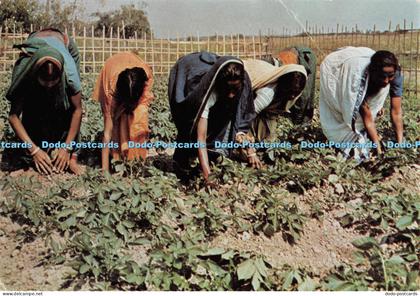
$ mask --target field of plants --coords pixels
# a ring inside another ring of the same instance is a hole
[[[188,184],[181,184],[172,172],[171,151],[153,151],[145,163],[113,163],[116,173],[104,176],[99,169],[100,150],[84,150],[80,160],[88,170],[80,178],[72,175],[39,176],[32,170],[13,171],[13,164],[3,159],[0,174],[0,290],[307,290],[418,290],[420,286],[419,262],[420,236],[420,158],[418,149],[388,149],[384,156],[359,165],[345,160],[332,149],[300,149],[299,141],[324,141],[317,114],[311,126],[296,127],[286,118],[281,118],[278,130],[278,140],[292,143],[292,149],[276,149],[259,152],[265,166],[257,172],[245,164],[224,159],[212,168],[217,188],[206,188],[199,175]],[[154,89],[156,98],[151,107],[150,122],[151,140],[174,141],[175,128],[171,121],[167,96],[167,77],[156,77]],[[81,131],[83,141],[101,140],[102,121],[99,106],[90,99],[95,77],[84,76],[85,113]],[[420,101],[414,96],[403,98],[405,140],[412,142],[420,140]],[[14,137],[7,122],[8,102],[3,98],[11,77],[7,75],[0,77],[0,141],[13,141]],[[379,129],[385,141],[393,137],[388,111],[379,121]]]

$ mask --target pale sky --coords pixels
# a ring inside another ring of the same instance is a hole
[[[335,30],[337,24],[347,26],[349,30],[357,24],[360,30],[373,29],[374,24],[378,30],[386,30],[390,21],[394,30],[397,23],[403,24],[405,18],[407,22],[407,28],[414,22],[414,28],[420,28],[420,0],[280,0],[144,0],[147,4],[146,10],[152,27],[157,37],[175,36],[178,32],[180,36],[189,35],[196,35],[198,31],[201,36],[217,33],[222,34],[238,33],[247,34],[257,34],[260,30],[264,33],[271,31],[282,33],[285,26],[294,32],[300,27],[299,23],[304,25],[307,19],[309,24],[321,26]],[[143,1],[125,0],[77,0],[84,3],[87,15],[98,10],[103,12],[117,8],[122,4],[138,4]],[[76,0],[64,0],[68,2]]]

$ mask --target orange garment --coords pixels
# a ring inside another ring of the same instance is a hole
[[[281,61],[283,65],[290,64],[299,64],[298,57],[298,53],[291,49],[286,49],[282,51],[278,54],[278,57],[280,61]]]
[[[128,148],[128,141],[132,141],[138,143],[144,143],[147,139],[149,134],[148,121],[148,106],[154,97],[152,93],[153,77],[151,68],[133,52],[122,52],[111,56],[105,63],[97,80],[93,96],[94,99],[100,102],[104,116],[111,116],[113,123],[113,127],[111,141],[119,144],[118,149],[111,149],[111,154],[114,159],[119,159],[121,158],[129,160],[138,159],[145,159],[148,151],[144,148]],[[114,94],[119,74],[125,70],[130,69],[135,67],[143,68],[147,75],[148,80],[145,84],[144,90],[137,106],[134,110],[132,114],[126,114],[123,110],[116,108],[116,104],[113,95]]]

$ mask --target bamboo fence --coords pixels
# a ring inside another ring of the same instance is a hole
[[[77,30],[73,27],[64,29],[76,42],[79,48],[81,60],[81,74],[97,74],[108,57],[117,52],[135,50],[141,58],[151,65],[155,75],[167,75],[171,67],[180,57],[190,53],[204,50],[214,52],[221,55],[230,55],[242,58],[250,58],[257,59],[269,55],[274,55],[284,48],[297,45],[312,48],[318,57],[318,65],[325,56],[336,49],[345,46],[364,46],[377,50],[381,49],[391,51],[397,55],[401,64],[404,77],[404,88],[407,95],[413,93],[418,94],[420,89],[419,82],[420,63],[419,58],[419,47],[420,29],[413,28],[413,22],[409,23],[404,20],[403,25],[398,24],[394,26],[389,22],[388,30],[384,32],[379,32],[374,24],[372,29],[364,32],[360,31],[357,25],[352,28],[337,24],[335,28],[314,25],[310,26],[307,21],[305,30],[291,30],[287,28],[281,28],[280,31],[270,30],[265,33],[260,32],[257,36],[247,36],[243,34],[232,34],[228,35],[216,33],[211,36],[202,36],[198,33],[180,36],[178,33],[175,38],[155,38],[153,33],[135,32],[134,36],[127,38],[123,27],[98,30],[93,27],[87,27]],[[28,33],[13,27],[0,26],[0,74],[9,73],[19,54],[12,46],[24,41]],[[31,30],[36,30],[35,26],[31,26]]]

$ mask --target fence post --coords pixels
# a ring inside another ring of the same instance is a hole
[[[246,37],[244,33],[243,36],[243,40],[244,44],[243,45],[244,51],[244,55],[247,59],[248,57],[247,50]]]
[[[223,56],[227,55],[226,54],[226,41],[225,34],[223,34]]]
[[[357,41],[357,40],[359,36],[359,29],[357,27],[357,23],[356,25],[356,36],[355,41],[357,46],[361,46],[360,45]]]
[[[287,31],[285,27],[283,27],[283,30],[282,37],[279,43],[281,49],[282,49],[286,47],[286,39]]]
[[[13,44],[16,37],[16,25],[14,22],[13,27],[13,35],[12,44]],[[13,60],[14,62],[16,59],[16,54],[14,50],[12,50]]]
[[[336,43],[336,47],[340,47],[338,45],[338,38],[339,28],[339,24],[337,24],[336,29],[336,33],[335,37]]]
[[[197,31],[197,40],[198,48],[198,52],[202,51],[201,50],[200,38],[199,31]]]
[[[110,43],[109,50],[110,56],[112,56],[113,44],[113,28],[111,25],[110,32]]]
[[[389,21],[388,31],[387,36],[388,34],[387,38],[388,36],[387,41],[387,48],[389,51],[390,47],[391,31],[391,21]]]
[[[322,42],[318,42],[318,45],[319,49],[323,49],[321,47],[321,43],[323,47],[324,46],[327,44],[327,40],[325,38],[325,34],[324,25],[320,25],[322,26],[319,29],[319,40]],[[325,46],[324,49],[325,51]]]
[[[75,42],[76,42],[76,32],[74,24],[72,24],[72,35]]]
[[[187,38],[188,40],[187,35],[185,32],[184,37],[184,55],[187,55]]]
[[[160,38],[160,73],[163,74],[163,38]]]
[[[23,34],[23,30],[24,29],[20,28],[20,43],[22,44],[24,41]]]
[[[177,40],[176,53],[177,61],[179,58],[179,54],[180,46],[179,42],[180,43],[179,37],[179,33],[177,31]]]
[[[419,73],[417,66],[418,68],[419,62],[419,55],[420,41],[419,43],[420,37],[420,30],[417,30],[417,40],[416,49],[417,47],[416,54],[416,68],[415,77],[416,93],[416,97],[419,98],[418,93],[419,93],[418,86],[418,71]]]
[[[125,23],[123,19],[122,22],[122,34],[123,42],[125,49],[123,50],[126,50],[127,44],[127,42],[125,32]]]
[[[86,28],[84,25],[83,30],[83,73],[86,73]]]
[[[169,35],[169,30],[167,35],[168,47],[168,54],[167,58],[168,62],[167,67],[168,68],[167,72],[168,76],[170,74],[171,64],[171,43]]]
[[[256,59],[256,50],[255,39],[255,35],[252,36],[253,48],[253,59]]]
[[[151,55],[152,70],[154,74],[155,72],[155,65],[154,48],[154,41],[153,30],[151,30],[150,33],[151,48],[151,52],[152,56]]]
[[[134,44],[136,52],[139,54],[140,50],[139,49],[138,39],[139,40],[137,29],[135,32],[135,37],[134,35],[135,40],[135,44]]]
[[[215,52],[218,54],[219,54],[218,39],[218,34],[216,31],[216,48]]]
[[[105,26],[103,26],[102,29],[102,66],[104,65],[105,61],[105,36],[106,38],[105,33]]]
[[[369,47],[369,33],[368,29],[366,29],[365,44],[366,47]]]
[[[376,26],[374,23],[373,29],[372,44],[371,48],[374,49],[375,49],[375,40],[376,30]]]
[[[0,53],[1,53],[3,49],[4,51],[2,37],[3,28],[4,27],[0,26]],[[3,65],[5,62],[6,61],[2,61]]]
[[[413,26],[413,22],[411,22],[411,24],[409,48],[408,55],[409,53],[409,69],[408,86],[408,95],[410,95],[412,91],[411,88],[412,73],[413,69],[412,60],[412,50],[413,32],[414,28]],[[417,69],[416,70],[417,72]]]
[[[399,54],[400,52],[400,47],[401,49],[400,44],[401,46],[400,39],[400,26],[399,23],[396,27],[396,30],[395,35],[396,33],[395,37],[396,35],[398,39],[397,45],[398,43],[397,48],[397,53],[395,54]],[[395,42],[394,43],[395,45]]]
[[[239,59],[240,55],[240,35],[238,32],[237,37],[237,56]]]
[[[403,26],[403,41],[402,50],[405,55],[406,45],[406,39],[405,41],[406,37],[405,39],[406,33],[406,19],[404,19]]]
[[[231,32],[230,36],[231,42],[230,48],[231,47],[230,55],[233,56],[234,56],[234,42],[233,35]]]
[[[91,31],[92,40],[91,38],[92,49],[91,47],[92,53],[91,52],[92,58],[92,65],[93,73],[96,73],[96,61],[95,52],[96,54],[95,47],[95,40],[94,31],[94,27],[92,24]]]
[[[145,63],[147,63],[147,59],[148,61],[147,56],[147,33],[145,30],[144,35],[144,39],[143,37],[144,45],[144,59]]]
[[[7,57],[6,52],[8,43],[7,40],[8,31],[8,27],[6,25],[5,30],[5,36],[3,50],[4,48],[3,57],[3,72],[6,72]]]
[[[119,53],[120,51],[120,28],[121,27],[117,26],[117,47]]]

